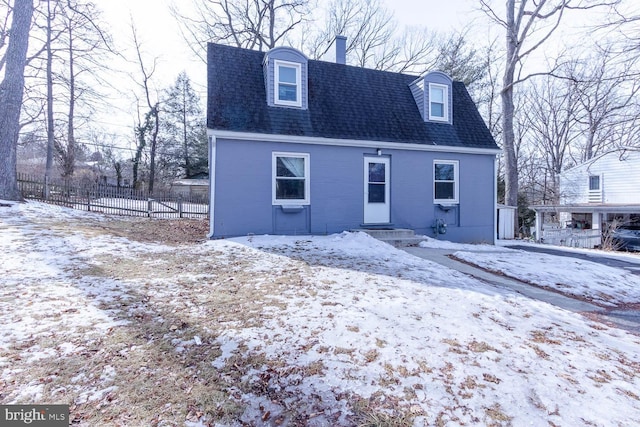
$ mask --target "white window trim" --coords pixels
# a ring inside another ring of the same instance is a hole
[[[288,206],[295,205],[310,205],[310,155],[307,153],[283,152],[272,152],[272,205],[284,205]],[[277,162],[277,157],[295,157],[304,159],[305,171],[304,169],[305,177],[305,199],[276,199],[276,184]]]
[[[459,204],[459,160],[434,160],[433,165],[432,174],[431,174],[433,181],[433,190],[434,204],[439,204],[448,205]],[[454,199],[436,199],[436,189],[435,168],[436,164],[449,164],[454,166]]]
[[[278,60],[274,60],[274,104],[277,105],[302,107],[302,92],[301,77],[302,67],[300,63],[291,62]],[[279,100],[279,66],[284,66],[294,68],[296,69],[296,101]]]
[[[445,85],[433,83],[429,83],[429,91],[428,110],[429,120],[434,121],[449,122],[449,99],[448,95],[449,87]],[[444,115],[443,117],[437,116],[433,116],[431,113],[431,107],[432,89],[434,88],[443,89],[443,109]]]
[[[587,180],[587,197],[589,203],[601,203],[603,198],[603,176],[601,175],[589,174]],[[598,177],[598,181],[599,187],[598,189],[590,189],[591,183],[591,177]]]

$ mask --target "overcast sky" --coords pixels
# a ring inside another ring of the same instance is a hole
[[[122,48],[131,45],[131,35],[130,20],[134,21],[145,52],[150,58],[159,57],[158,80],[171,82],[182,69],[187,69],[192,78],[204,83],[204,76],[202,80],[197,78],[198,74],[204,75],[205,69],[201,62],[194,59],[180,33],[179,27],[169,12],[169,5],[173,2],[179,6],[189,7],[190,1],[186,0],[110,0],[99,4],[105,13],[104,17],[116,41],[116,45]],[[469,0],[449,0],[445,2],[438,0],[381,0],[393,12],[401,25],[424,25],[431,29],[447,32],[453,29],[460,29],[473,20],[473,9],[476,2]]]
[[[185,69],[204,103],[206,96],[206,69],[204,64],[195,57],[182,37],[178,24],[169,12],[169,5],[173,3],[182,8],[188,8],[192,0],[110,0],[98,2],[104,13],[104,20],[114,38],[115,46],[128,58],[135,58],[135,53],[132,47],[131,21],[135,22],[146,63],[151,64],[155,57],[159,61],[153,81],[158,89],[165,88],[174,82],[179,72]],[[486,15],[478,12],[478,0],[381,0],[383,4],[393,12],[400,26],[424,25],[429,29],[445,33],[466,28],[473,32],[473,42],[483,46],[490,38]],[[124,72],[119,76],[122,82],[121,87],[125,95],[118,104],[121,110],[102,122],[117,122],[117,128],[131,130],[135,105],[132,95],[136,89],[141,94],[131,74],[140,82],[138,64],[125,64],[116,67]],[[555,43],[552,39],[539,54],[543,55],[554,51],[554,44],[559,49],[562,44],[559,40],[571,38],[571,34],[561,34]],[[563,26],[580,27],[580,13],[565,17]],[[502,1],[496,0],[495,4],[501,11],[504,5]],[[494,37],[499,34],[497,27],[493,24]],[[583,39],[585,31],[583,26],[579,33]],[[114,74],[114,79],[119,78]]]
[[[156,57],[158,62],[153,81],[158,89],[165,88],[174,82],[179,72],[186,70],[203,102],[206,97],[206,69],[204,64],[193,55],[182,36],[178,25],[169,11],[169,5],[173,3],[179,7],[188,8],[192,0],[109,0],[97,3],[104,13],[103,17],[114,40],[116,48],[126,57],[131,59],[135,58],[132,41],[131,21],[135,24],[145,60],[149,65]],[[445,32],[466,27],[475,16],[473,10],[478,1],[468,0],[449,0],[445,2],[438,0],[381,0],[384,5],[392,10],[401,26],[408,25],[423,25],[431,29]],[[140,80],[138,65],[134,63],[123,63],[116,66],[121,75],[113,74],[113,79],[119,79],[122,83],[118,84],[123,93],[116,96],[119,111],[110,112],[107,117],[95,118],[107,127],[113,125],[114,132],[125,132],[124,140],[129,140],[134,119],[135,105],[132,93],[137,90],[135,78]]]

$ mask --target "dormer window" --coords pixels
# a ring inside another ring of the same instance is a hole
[[[439,71],[432,71],[414,80],[409,86],[417,107],[424,121],[429,122],[452,124],[453,108],[453,80],[446,74]]]
[[[263,68],[266,93],[266,102],[271,107],[308,109],[308,94],[309,90],[308,86],[308,60],[306,56],[296,49],[289,47],[276,47],[267,52],[263,60]]]
[[[278,105],[282,105],[300,107],[302,106],[301,86],[301,64],[275,60],[274,66],[275,70],[274,99],[274,103]]]
[[[442,121],[448,121],[448,86],[444,85],[429,83],[429,120]]]

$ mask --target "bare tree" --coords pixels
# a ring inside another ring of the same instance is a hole
[[[171,12],[181,25],[183,36],[196,55],[206,63],[206,43],[212,42],[259,50],[267,50],[276,46],[284,40],[291,31],[304,21],[310,12],[309,8],[310,0],[245,0],[241,1],[227,0],[192,0],[194,13],[190,15],[181,13],[179,7],[174,4],[171,7]]]
[[[99,20],[99,14],[93,3],[85,3],[72,0],[67,0],[60,13],[64,33],[60,38],[60,51],[64,53],[64,66],[60,73],[56,76],[60,87],[64,87],[67,106],[66,121],[66,131],[61,131],[62,135],[55,139],[55,151],[64,176],[71,176],[74,172],[78,142],[76,138],[77,119],[82,117],[78,111],[79,104],[86,103],[98,99],[98,92],[93,88],[101,82],[96,71],[102,67],[100,60],[105,58],[105,54],[111,51],[109,35],[102,29]],[[83,125],[87,125],[89,121],[89,113],[85,112]],[[84,110],[92,110],[92,107]],[[83,85],[83,76],[85,81]]]
[[[6,58],[6,47],[8,39],[10,26],[10,19],[12,11],[12,7],[9,0],[0,0],[0,10],[3,10],[4,12],[0,17],[0,73],[3,69]]]
[[[578,129],[579,104],[577,100],[578,96],[571,81],[542,77],[532,80],[525,95],[527,99],[524,110],[530,137],[533,147],[539,151],[544,162],[544,169],[548,172],[544,174],[543,202],[559,203],[559,176],[565,165],[565,160],[575,142],[581,135]]]
[[[302,49],[315,59],[320,59],[326,54],[336,36],[340,35],[346,37],[347,41],[346,51],[348,64],[386,71],[422,73],[434,64],[438,47],[437,34],[419,27],[407,27],[400,31],[391,11],[382,6],[380,0],[333,0],[325,5],[326,22],[310,22],[301,37]]]
[[[611,137],[615,127],[626,121],[634,120],[635,116],[634,106],[637,101],[637,95],[640,90],[640,85],[633,70],[634,63],[639,57],[630,57],[623,53],[615,53],[608,47],[580,61],[576,61],[567,72],[569,78],[573,81],[577,95],[576,101],[580,104],[584,113],[579,119],[584,128],[584,142],[581,152],[581,161],[588,160],[606,149],[611,142]]]
[[[518,196],[518,165],[515,147],[514,122],[514,87],[533,76],[523,71],[523,64],[525,60],[547,42],[560,25],[567,11],[571,9],[589,9],[600,6],[617,4],[620,0],[602,1],[578,0],[506,0],[506,6],[504,14],[500,13],[490,4],[492,0],[479,0],[482,10],[495,22],[504,28],[506,35],[506,54],[501,93],[502,109],[502,126],[503,136],[502,140],[505,159],[505,198],[507,204],[516,206]]]
[[[54,130],[53,85],[53,32],[52,23],[54,19],[55,8],[58,2],[55,2],[53,10],[51,6],[51,0],[46,0],[46,42],[45,46],[46,52],[46,86],[47,90],[46,101],[46,107],[47,109],[46,116],[47,150],[46,161],[45,178],[50,180],[53,166],[53,154],[55,141]],[[44,188],[48,189],[48,185]]]
[[[140,85],[143,91],[143,97],[144,106],[147,110],[144,116],[144,121],[139,116],[137,125],[135,130],[137,139],[136,156],[134,160],[134,187],[138,184],[138,170],[143,150],[148,146],[150,159],[149,164],[149,175],[148,190],[149,194],[153,193],[155,178],[156,158],[159,128],[160,128],[160,102],[157,94],[152,94],[151,80],[156,71],[157,59],[154,60],[151,66],[145,64],[142,53],[141,43],[139,39],[134,25],[132,24],[132,33],[141,79]]]
[[[501,138],[502,133],[501,126],[501,109],[499,108],[498,101],[500,90],[499,64],[501,63],[502,58],[497,47],[497,40],[494,39],[487,44],[479,54],[485,58],[485,71],[484,78],[476,88],[472,86],[470,91],[491,133],[498,142]]]
[[[28,47],[29,33],[33,11],[33,0],[19,0],[14,3],[9,39],[6,52],[4,56],[4,77],[0,85],[0,198],[8,200],[21,200],[21,194],[17,184],[16,167],[16,152],[20,126],[20,111],[22,104],[24,81],[24,72]]]

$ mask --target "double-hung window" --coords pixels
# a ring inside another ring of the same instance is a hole
[[[434,160],[434,203],[447,204],[454,204],[459,202],[459,188],[458,169],[459,165],[458,161],[442,160]]]
[[[274,61],[275,73],[274,72],[275,84],[274,103],[279,105],[302,107],[301,90],[301,64],[281,61]]]
[[[305,205],[310,203],[309,184],[309,154],[299,153],[273,153],[272,165],[273,173],[273,183],[272,188],[274,205]]]
[[[602,180],[600,175],[589,175],[588,180],[588,203],[600,203],[603,201]]]
[[[429,119],[439,121],[448,121],[448,87],[444,85],[429,83]]]

